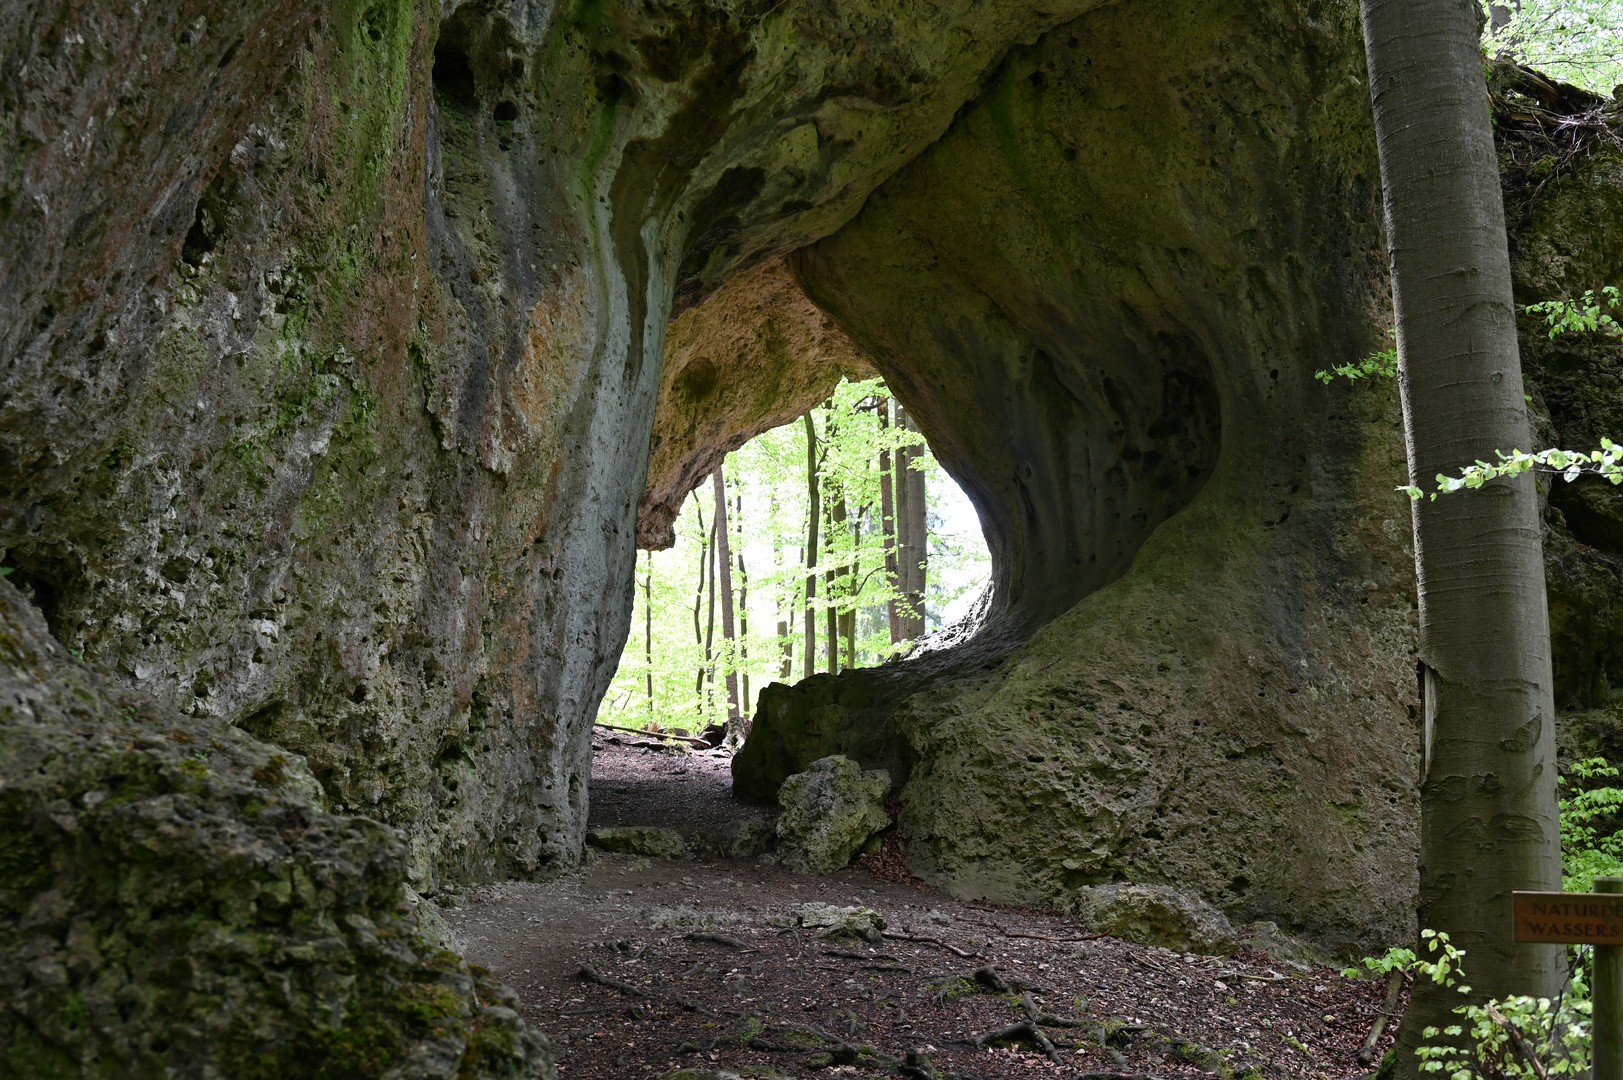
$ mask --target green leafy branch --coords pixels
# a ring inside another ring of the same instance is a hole
[[[1398,360],[1396,348],[1392,347],[1372,354],[1355,363],[1337,366],[1327,371],[1323,370],[1315,372],[1315,378],[1328,385],[1337,377],[1344,377],[1355,382],[1361,378],[1384,377],[1389,378],[1397,376]]]
[[[1618,307],[1620,300],[1620,289],[1615,286],[1603,286],[1599,291],[1601,296],[1597,298],[1596,290],[1586,290],[1581,298],[1549,301],[1528,305],[1524,308],[1524,312],[1544,315],[1551,340],[1567,332],[1602,332],[1615,336],[1623,335],[1623,327],[1605,310]]]
[[[1615,485],[1623,484],[1623,448],[1604,436],[1601,440],[1602,449],[1590,452],[1550,449],[1534,453],[1496,451],[1499,462],[1490,463],[1479,460],[1473,465],[1463,467],[1458,478],[1437,474],[1438,490],[1430,494],[1431,499],[1464,489],[1477,489],[1493,479],[1517,476],[1534,469],[1559,474],[1569,483],[1586,474],[1600,476]],[[1425,493],[1417,485],[1406,485],[1396,488],[1417,502]]]

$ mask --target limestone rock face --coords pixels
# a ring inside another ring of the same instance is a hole
[[[828,234],[852,216],[872,189],[942,133],[1002,51],[1101,1],[976,0],[607,7],[404,0],[318,5],[262,0],[236,5],[21,2],[0,47],[0,550],[58,638],[183,713],[224,720],[306,757],[336,812],[364,813],[406,829],[414,885],[546,875],[577,862],[585,842],[592,719],[627,632],[638,527],[670,316],[700,303],[734,275]],[[758,319],[760,372],[773,371],[772,325],[789,341],[837,338],[801,304],[793,320]],[[669,495],[704,467],[672,432]],[[684,363],[670,389],[698,400],[707,376]],[[717,439],[735,439],[759,417],[722,422]],[[679,416],[711,431],[703,408]]]
[[[647,826],[593,828],[587,832],[587,840],[593,847],[612,852],[653,858],[680,859],[689,853],[683,836],[674,830]]]
[[[780,813],[777,830],[781,860],[790,869],[807,874],[829,874],[845,867],[868,839],[891,823],[884,807],[891,785],[889,775],[882,770],[863,771],[857,763],[841,755],[833,755],[815,761],[806,771],[786,778],[779,792]]]
[[[1170,949],[1177,952],[1230,956],[1238,947],[1240,941],[1225,915],[1196,896],[1166,886],[1115,884],[1079,889],[1070,908],[1090,929],[1137,943]]]
[[[738,275],[700,305],[675,317],[668,331],[645,490],[638,508],[637,543],[642,549],[664,549],[675,543],[673,523],[685,497],[730,453],[761,432],[789,423],[829,396],[842,378],[863,379],[875,374],[868,359],[841,328],[809,300],[781,259]]]
[[[102,670],[69,657],[14,588],[0,577],[0,1075],[19,1077],[113,1075],[281,1080],[336,1075],[370,1078],[409,1064],[414,1076],[538,1080],[555,1076],[545,1041],[521,1022],[516,996],[427,937],[403,890],[408,851],[399,832],[371,820],[327,813],[302,758],[258,741],[218,719],[188,717],[124,687]]]

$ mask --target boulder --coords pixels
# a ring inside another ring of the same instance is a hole
[[[722,855],[732,858],[753,858],[767,851],[775,836],[775,825],[770,821],[753,818],[746,818],[729,822],[720,830],[717,846]]]
[[[878,912],[863,906],[839,906],[810,901],[793,909],[785,923],[817,931],[817,936],[825,939],[858,938],[873,942],[879,941],[886,922]]]
[[[1240,928],[1238,932],[1239,946],[1264,954],[1280,963],[1302,970],[1324,965],[1326,959],[1310,946],[1284,931],[1275,922],[1263,920]]]
[[[256,740],[221,720],[173,712],[68,654],[5,578],[0,578],[0,1076],[169,1076],[291,1080],[328,1076],[464,1077],[468,1080],[537,1080],[556,1077],[545,1040],[522,1022],[517,996],[450,950],[427,900],[415,904],[405,885],[409,848],[398,831],[371,819],[327,813],[313,794],[320,791],[303,758]]]
[[[1198,897],[1170,887],[1156,885],[1116,884],[1078,889],[1071,908],[1091,929],[1136,943],[1166,948],[1182,953],[1194,952],[1210,955],[1231,955],[1240,944],[1236,933],[1224,914]]]
[[[805,772],[789,776],[779,791],[781,814],[776,827],[784,866],[801,873],[829,874],[845,867],[871,836],[891,824],[883,805],[890,789],[890,775],[884,770],[863,771],[855,762],[842,755],[831,755],[814,762]]]
[[[587,831],[587,843],[603,851],[653,858],[676,859],[684,857],[689,853],[684,838],[676,830],[647,826],[593,828]]]

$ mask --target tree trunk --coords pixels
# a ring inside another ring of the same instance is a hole
[[[897,549],[897,529],[891,451],[882,447],[879,457],[881,500],[881,525],[886,571],[886,581],[892,597],[887,601],[887,612],[890,640],[893,645],[904,639],[899,607],[895,597],[900,593],[899,568]],[[891,427],[891,406],[888,398],[880,398],[880,422],[883,430]]]
[[[645,557],[644,599],[645,615],[645,653],[648,708],[649,722],[654,721],[655,705],[653,667],[653,643],[651,581],[652,575],[652,551],[646,551]]]
[[[818,533],[820,509],[820,498],[818,474],[817,436],[813,416],[808,412],[803,417],[807,440],[807,479],[808,495],[807,540],[805,552],[805,563],[808,572],[805,581],[805,596],[803,665],[804,677],[809,678],[815,671],[816,647],[816,614]]]
[[[843,615],[836,605],[836,583],[848,574],[849,567],[838,560],[835,550],[837,538],[842,536],[847,514],[847,506],[843,484],[834,483],[827,499],[829,514],[826,531],[829,557],[826,561],[825,587],[827,647],[827,668],[830,674],[838,674],[840,669],[839,658],[840,639],[843,627]],[[832,438],[833,432],[831,422],[829,431]]]
[[[845,569],[846,578],[851,584],[847,588],[847,602],[850,606],[841,613],[840,620],[846,655],[845,665],[847,669],[856,667],[855,634],[858,612],[855,606],[857,585],[861,580],[860,542],[861,538],[861,523],[867,508],[862,508],[849,519],[852,543],[851,554]],[[843,516],[850,512],[843,497],[840,504]]]
[[[916,447],[900,448],[896,454],[896,486],[899,577],[903,595],[902,632],[903,639],[916,639],[923,635],[925,627],[925,602],[928,549],[927,496],[924,473],[910,466],[921,454]],[[900,424],[909,431],[918,432],[916,424],[908,414],[898,408]]]
[[[715,661],[714,638],[716,618],[716,571],[719,519],[713,517],[710,534],[709,557],[707,564],[708,578],[708,595],[704,652],[704,669],[703,692],[700,709],[707,721],[715,714]]]
[[[1554,996],[1562,981],[1561,947],[1511,942],[1511,890],[1560,890],[1561,878],[1553,732],[1552,678],[1539,518],[1533,476],[1413,504],[1425,725],[1421,797],[1420,926],[1446,932],[1467,954],[1464,972],[1477,1000],[1514,994]],[[1466,0],[1362,0],[1363,18],[1387,220],[1411,484],[1432,487],[1431,478],[1504,449],[1531,447],[1516,335],[1500,182],[1481,67],[1476,6]],[[1418,1076],[1415,1049],[1425,1026],[1453,1024],[1461,995],[1420,979],[1399,1034],[1398,1075]]]
[[[730,731],[736,731],[741,722],[740,691],[735,651],[737,640],[735,621],[729,510],[722,464],[718,464],[713,474],[713,487],[715,498],[715,525],[717,536],[717,563],[719,570],[723,647],[720,653],[720,660],[724,667],[727,696],[727,722]]]
[[[738,533],[737,559],[739,576],[738,605],[737,669],[740,673],[741,689],[740,709],[742,724],[741,734],[747,734],[752,710],[748,669],[749,650],[748,607],[748,590],[749,580],[745,562],[742,493],[735,496],[735,514],[732,520],[736,522]]]
[[[694,500],[696,518],[701,541],[698,578],[693,609],[693,625],[696,643],[708,655],[701,620],[709,559],[709,535],[705,530],[700,500]],[[701,663],[697,670],[694,694],[698,711],[703,716],[703,693],[705,664]]]

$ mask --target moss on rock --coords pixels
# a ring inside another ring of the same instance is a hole
[[[213,1077],[254,1080],[401,1076],[525,1080],[554,1076],[546,1041],[522,1023],[513,993],[426,937],[404,894],[406,847],[399,832],[372,820],[325,813],[303,759],[263,744],[221,721],[178,714],[67,655],[16,589],[0,578],[0,962],[0,1074],[22,1077]]]

